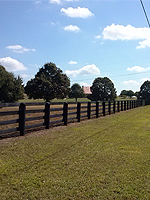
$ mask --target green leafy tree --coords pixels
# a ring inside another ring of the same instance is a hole
[[[150,81],[146,80],[148,81],[146,81],[141,85],[140,90],[140,98],[146,101],[149,101],[150,103]]]
[[[120,94],[120,96],[126,96],[127,94],[127,90],[122,90]]]
[[[91,99],[95,101],[101,100],[99,101],[110,100],[114,100],[116,97],[116,88],[115,90],[113,82],[109,79],[110,78],[105,77],[103,78],[99,77],[95,79],[91,87],[91,93],[92,91]]]
[[[129,96],[131,99],[131,97],[136,95],[135,94],[132,90],[122,90],[120,94],[120,96]]]
[[[28,81],[26,86],[25,89],[25,93],[29,96],[30,100],[31,98],[36,99],[42,98],[47,101],[49,101],[55,98],[62,99],[64,98],[68,95],[69,91],[70,81],[66,74],[63,73],[61,69],[56,67],[57,66],[53,63],[46,63],[43,67],[39,69],[39,71],[35,76],[35,78]]]
[[[81,98],[84,97],[84,92],[82,88],[79,84],[76,83],[72,85],[71,90],[69,94],[69,98],[75,98],[77,102],[77,98]]]
[[[22,80],[20,76],[16,77],[11,73],[7,71],[6,71],[4,67],[0,65],[0,102],[13,102],[18,101],[18,100],[23,98],[24,92],[24,88]]]
[[[138,99],[140,99],[140,93],[141,92],[137,91],[136,90],[135,95],[137,98]]]
[[[128,90],[127,93],[127,97],[128,95],[131,99],[132,96],[135,96],[135,94],[132,90]]]

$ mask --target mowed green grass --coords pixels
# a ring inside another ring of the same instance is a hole
[[[36,100],[32,99],[28,99],[27,95],[24,95],[24,99],[21,99],[17,101],[20,102],[26,102],[24,103],[31,102],[31,103],[38,102],[45,102],[44,99],[34,99]],[[76,100],[75,98],[66,98],[64,99],[54,99],[50,101],[52,102],[76,102]],[[78,98],[77,101],[81,101],[79,102],[86,101],[91,101],[87,98]]]
[[[52,199],[86,199],[120,199],[150,199],[150,106],[147,106],[128,111],[121,112],[110,116],[84,121],[80,123],[71,124],[66,127],[58,127],[47,130],[33,132],[23,137],[5,139],[0,141],[0,199],[4,200],[25,199],[32,200],[37,199],[41,200]]]
[[[24,103],[31,102],[31,103],[38,102],[45,102],[44,99],[35,99],[37,100],[31,99],[27,99],[29,98],[25,95],[24,99],[19,100],[18,102],[26,102]],[[76,102],[76,99],[74,98],[67,98],[65,99],[54,99],[50,101],[52,102]],[[114,100],[119,101],[132,100],[136,100],[136,98],[135,97],[131,98],[127,98],[119,97],[119,96]],[[77,101],[80,102],[91,101],[87,98],[78,98]]]

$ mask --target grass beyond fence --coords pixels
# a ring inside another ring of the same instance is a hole
[[[53,200],[62,199],[91,199],[111,199],[150,199],[150,106],[146,106],[113,115],[72,124],[68,126],[56,127],[48,130],[44,130],[28,134],[23,137],[5,139],[0,141],[0,150],[1,154],[0,161],[0,199],[10,200],[11,199],[25,199],[34,200],[49,199]]]

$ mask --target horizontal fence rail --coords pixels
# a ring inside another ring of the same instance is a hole
[[[40,127],[44,127],[49,130],[50,126],[65,125],[72,122],[79,122],[84,119],[98,118],[102,116],[114,114],[117,112],[124,111],[145,105],[144,101],[132,100],[127,100],[125,101],[118,101],[88,102],[63,102],[65,103],[59,102],[51,102],[43,103],[45,102],[37,103],[5,103],[0,103],[0,135],[14,132],[19,131],[21,136],[25,135],[25,131],[29,129]]]

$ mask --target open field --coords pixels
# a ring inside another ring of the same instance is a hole
[[[44,130],[28,134],[23,137],[5,139],[0,141],[0,150],[1,154],[0,161],[0,199],[27,199],[31,200],[38,199],[97,199],[150,199],[150,111],[150,106],[145,106],[113,115],[72,124],[66,127],[58,127],[47,130]]]
[[[25,94],[24,99],[19,100],[18,102],[44,102],[44,100],[42,99],[38,99],[34,100],[32,99],[28,99],[27,94],[26,96]],[[76,101],[75,98],[68,98],[64,99],[54,99],[50,102],[75,102]],[[131,98],[125,98],[117,96],[116,100],[115,98],[116,101],[127,100],[135,100],[136,98],[135,97]],[[87,98],[78,98],[77,101],[83,102],[84,101],[91,101]]]
[[[32,99],[28,99],[27,94],[26,96],[25,94],[24,99],[21,99],[17,102],[44,102],[44,99],[35,99],[37,100]],[[75,98],[67,98],[65,99],[54,99],[50,101],[52,102],[75,102],[76,101]],[[79,98],[76,100],[81,101],[91,101],[87,98]]]

